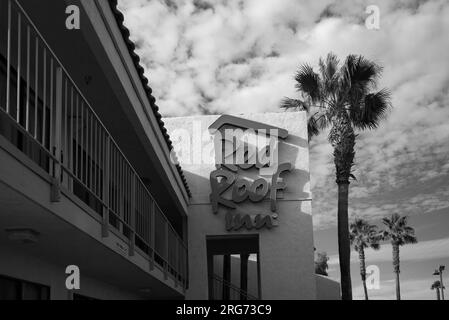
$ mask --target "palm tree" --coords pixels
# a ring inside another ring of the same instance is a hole
[[[434,282],[431,287],[431,290],[436,290],[437,301],[438,300],[440,300],[440,290],[441,286],[440,281],[439,282],[438,280]]]
[[[318,252],[315,261],[315,273],[318,274],[326,276],[328,276],[328,271],[327,273],[328,268],[328,264],[329,258],[326,252]]]
[[[365,249],[370,248],[377,250],[381,247],[379,243],[380,239],[378,231],[377,226],[369,224],[365,219],[356,218],[354,222],[350,226],[350,241],[353,246],[355,251],[357,251],[359,255],[360,265],[360,272],[364,290],[365,300],[368,300],[368,294],[366,284],[366,277],[365,254]]]
[[[375,92],[378,80],[382,72],[382,67],[362,56],[349,55],[341,66],[335,54],[330,53],[325,60],[320,59],[318,73],[307,63],[301,66],[295,76],[296,88],[300,95],[300,99],[285,98],[281,103],[281,107],[287,109],[306,110],[309,115],[308,125],[309,139],[324,129],[330,127],[328,139],[333,148],[334,163],[336,168],[336,182],[338,186],[338,231],[339,261],[341,277],[342,299],[347,300],[352,299],[352,293],[350,273],[350,248],[348,218],[348,197],[350,178],[354,178],[352,171],[355,153],[354,149],[356,136],[355,130],[363,130],[377,128],[381,120],[385,117],[390,106],[390,92],[385,89]]]
[[[412,244],[417,243],[417,239],[413,228],[407,225],[407,216],[401,216],[397,213],[393,213],[390,217],[386,217],[381,220],[386,227],[386,229],[382,231],[381,235],[383,240],[388,240],[391,242],[393,254],[393,263],[394,271],[396,275],[396,292],[397,300],[401,300],[400,291],[400,282],[399,278],[400,268],[399,250],[400,246],[407,244]]]

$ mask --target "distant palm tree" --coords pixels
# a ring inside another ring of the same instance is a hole
[[[350,241],[353,246],[355,251],[357,251],[359,255],[360,265],[360,272],[364,290],[365,300],[368,300],[368,293],[366,283],[366,277],[365,254],[365,249],[370,248],[377,250],[380,248],[380,243],[379,245],[380,238],[377,226],[369,224],[365,219],[356,218],[354,222],[350,226]]]
[[[436,290],[437,301],[438,300],[440,300],[440,292],[441,284],[439,280],[438,280],[434,282],[431,287],[431,290]]]
[[[318,252],[315,261],[315,273],[318,274],[326,276],[328,276],[328,271],[327,273],[328,268],[328,264],[329,258],[326,252]]]
[[[400,285],[399,274],[400,272],[399,247],[408,244],[412,244],[417,243],[417,239],[413,228],[407,225],[407,216],[401,216],[397,213],[393,213],[390,217],[385,217],[382,221],[386,228],[381,234],[383,240],[388,240],[391,242],[393,254],[393,263],[394,271],[396,274],[396,292],[397,300],[401,300],[400,291]]]
[[[351,171],[353,166],[355,153],[354,149],[356,136],[355,130],[376,129],[390,107],[390,93],[386,89],[375,91],[382,69],[379,65],[361,56],[349,55],[341,66],[336,55],[330,53],[325,60],[319,59],[319,73],[315,72],[311,66],[307,64],[301,66],[295,76],[296,88],[301,95],[301,99],[285,98],[281,104],[282,108],[289,109],[306,110],[309,115],[308,125],[309,139],[325,128],[330,127],[328,139],[333,148],[334,163],[336,168],[336,182],[338,186],[338,231],[339,261],[341,277],[342,299],[347,300],[352,299],[352,293],[350,273],[350,248],[348,218],[348,198],[350,178],[354,178]]]

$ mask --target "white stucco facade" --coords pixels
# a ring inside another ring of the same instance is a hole
[[[214,215],[210,198],[211,191],[210,174],[217,169],[214,162],[205,163],[205,155],[212,153],[206,147],[210,145],[211,133],[207,128],[221,116],[202,116],[164,119],[192,191],[192,196],[188,211],[189,280],[190,284],[186,294],[186,299],[208,299],[208,279],[206,237],[221,235],[257,234],[259,239],[261,299],[317,299],[317,288],[314,272],[313,233],[309,165],[309,154],[307,134],[307,116],[305,112],[289,112],[243,115],[237,115],[241,118],[287,130],[289,135],[284,139],[279,139],[279,163],[292,163],[292,171],[282,173],[280,177],[286,184],[285,190],[277,195],[277,212],[270,211],[270,200],[268,196],[262,201],[257,203],[247,200],[238,204],[235,212],[244,212],[253,216],[257,214],[277,215],[275,222],[276,226],[270,229],[265,228],[248,230],[244,228],[229,231],[226,229],[225,216],[229,209],[219,204],[218,212]],[[249,170],[239,169],[237,176],[254,181],[258,177],[256,167]],[[232,197],[225,194],[224,197]]]

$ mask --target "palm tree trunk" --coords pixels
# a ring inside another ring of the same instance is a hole
[[[360,248],[359,252],[360,268],[360,272],[364,290],[365,298],[365,300],[369,300],[368,297],[368,293],[366,283],[366,273],[365,258],[364,249],[362,248]]]
[[[401,300],[400,289],[400,285],[399,272],[396,272],[396,298],[397,300]]]
[[[365,296],[365,300],[369,300],[368,297],[368,293],[366,284],[366,280],[364,279],[362,280],[363,284],[364,292]]]
[[[396,275],[396,296],[397,300],[401,300],[400,289],[400,281],[399,277],[400,269],[399,250],[399,245],[395,244],[392,244],[393,250],[393,263],[394,271]]]
[[[338,182],[338,235],[339,257],[339,261],[341,277],[341,282],[342,300],[352,300],[352,291],[350,269],[350,246],[348,222],[348,198],[349,182]]]
[[[437,298],[437,300],[440,300],[440,292],[438,286],[436,289],[435,287]]]
[[[346,113],[342,112],[333,119],[333,126],[329,134],[329,140],[334,149],[333,153],[336,170],[336,180],[338,187],[338,233],[339,259],[341,279],[342,300],[352,300],[352,293],[350,269],[350,241],[349,236],[348,213],[349,179],[351,175],[351,170],[354,158],[355,134]]]

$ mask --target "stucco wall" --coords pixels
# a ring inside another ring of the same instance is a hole
[[[336,281],[327,277],[319,275],[315,275],[316,279],[317,300],[339,300],[341,299],[340,292],[340,286],[339,282]]]
[[[18,279],[32,282],[48,286],[50,286],[50,299],[55,300],[72,300],[72,293],[76,293],[97,299],[105,300],[142,299],[137,295],[120,289],[116,287],[86,276],[80,277],[80,290],[76,290],[70,291],[66,289],[65,284],[66,279],[65,266],[53,264],[30,255],[26,252],[10,246],[0,246],[0,275],[6,276]]]
[[[307,137],[306,115],[304,112],[278,113],[238,115],[240,117],[275,126],[289,131],[289,136],[279,145],[279,163],[290,162],[293,166],[293,170],[282,175],[287,185],[282,199],[278,199],[278,226],[272,229],[225,231],[225,215],[226,209],[221,206],[217,214],[213,213],[209,197],[211,190],[209,178],[211,171],[215,170],[215,165],[187,161],[181,162],[193,195],[188,212],[188,226],[190,274],[190,288],[185,295],[187,299],[208,299],[206,235],[259,234],[262,299],[316,299],[316,284],[314,274],[313,251],[313,234],[309,170],[309,157]],[[189,143],[193,146],[206,145],[211,136],[206,129],[220,116],[197,116],[199,117],[169,118],[164,119],[176,149],[181,144]],[[244,202],[239,207],[244,213],[270,213],[270,201],[266,199],[260,203]],[[190,161],[199,156],[197,151],[191,155]],[[185,139],[190,135],[191,139]]]

